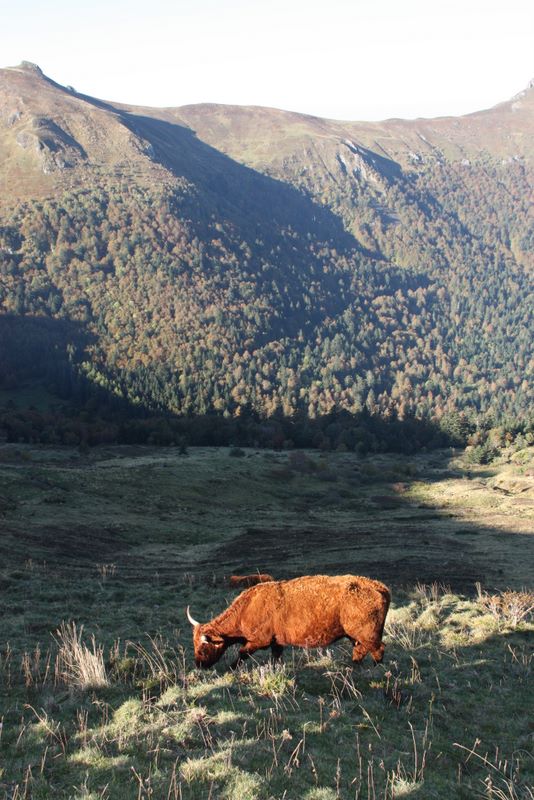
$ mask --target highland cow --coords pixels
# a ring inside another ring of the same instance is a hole
[[[383,629],[390,602],[390,592],[384,584],[368,578],[354,575],[334,576],[317,575],[301,577],[290,580],[261,583],[242,592],[227,609],[209,622],[201,624],[194,619],[187,607],[187,616],[192,627],[196,666],[207,668],[216,663],[231,645],[240,644],[239,656],[234,666],[260,649],[271,648],[273,657],[278,658],[286,645],[308,648],[327,646],[345,636],[353,643],[352,660],[359,663],[369,652],[376,664],[382,660],[384,649],[382,641]]]

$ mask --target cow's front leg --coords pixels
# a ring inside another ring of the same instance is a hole
[[[248,642],[240,648],[237,659],[231,664],[231,669],[236,669],[241,663],[249,658],[251,654],[255,652],[258,648],[258,645]]]
[[[283,647],[274,641],[272,644],[271,642],[271,652],[273,661],[277,661],[281,659],[283,652]]]
[[[231,663],[230,668],[230,669],[234,670],[237,669],[240,664],[244,661],[249,658],[249,653],[245,652],[243,652],[240,650],[237,658]]]

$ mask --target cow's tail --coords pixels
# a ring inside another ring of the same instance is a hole
[[[381,594],[384,599],[386,606],[386,611],[388,610],[390,605],[391,599],[391,593],[388,587],[381,583],[377,588],[378,592]]]
[[[388,587],[383,584],[379,583],[376,588],[379,594],[381,595],[383,604],[383,616],[380,631],[380,638],[382,638],[385,623],[388,611],[390,606],[391,600],[391,593]]]

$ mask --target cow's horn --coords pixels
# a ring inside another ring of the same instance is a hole
[[[192,617],[189,610],[189,605],[186,610],[186,612],[188,620],[192,626],[196,627],[196,626],[200,625],[200,623]]]

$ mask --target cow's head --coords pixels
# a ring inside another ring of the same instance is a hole
[[[201,624],[192,617],[187,606],[187,617],[193,628],[193,638],[195,661],[197,667],[205,668],[209,668],[219,660],[227,648],[226,640],[218,633],[214,629],[210,623]]]

